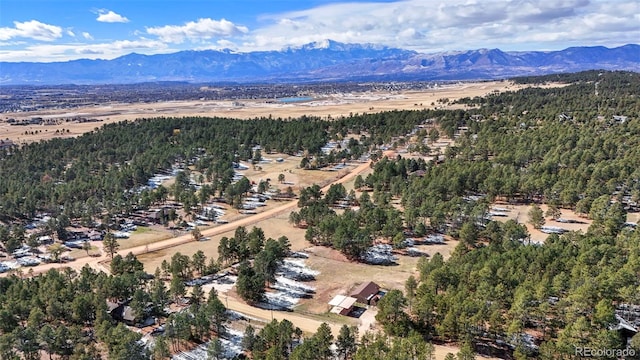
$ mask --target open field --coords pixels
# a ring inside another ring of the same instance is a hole
[[[531,236],[532,242],[543,243],[549,235],[534,228],[529,222],[529,217],[528,215],[531,205],[496,205],[499,207],[507,209],[507,217],[495,217],[492,219],[499,221],[504,222],[510,219],[514,220],[519,223],[526,225],[528,231]],[[575,221],[575,223],[560,223],[545,216],[545,226],[550,226],[562,228],[571,231],[579,231],[586,232],[592,221],[586,218],[580,216],[570,209],[561,209],[562,219],[565,219]],[[547,212],[548,206],[543,204],[544,205],[539,205],[543,212]]]
[[[226,237],[230,238],[234,236],[235,228],[234,228],[218,234],[211,236],[210,240],[197,242],[189,242],[177,246],[139,255],[138,258],[144,265],[146,271],[153,273],[156,267],[159,267],[163,260],[170,261],[171,257],[177,252],[190,256],[201,249],[207,257],[217,259],[219,242],[222,237]],[[305,230],[296,228],[288,223],[289,212],[285,212],[252,224],[246,229],[249,230],[254,226],[262,228],[267,238],[271,237],[275,239],[283,235],[287,236],[291,244],[292,250],[300,250],[305,248],[308,244],[304,239]],[[202,232],[207,234],[207,229]],[[243,216],[248,219],[249,217]]]
[[[423,91],[353,93],[334,94],[323,96],[319,95],[315,100],[301,103],[275,103],[271,100],[260,99],[256,100],[226,101],[175,101],[152,103],[114,103],[69,109],[8,113],[2,114],[0,125],[0,138],[12,140],[17,143],[25,143],[58,137],[72,137],[91,131],[107,123],[153,117],[215,116],[248,119],[258,117],[294,118],[302,115],[317,116],[325,118],[329,116],[334,117],[347,116],[351,113],[368,113],[395,110],[412,110],[433,108],[437,106],[442,107],[437,101],[443,98],[453,100],[465,97],[481,96],[498,91],[516,90],[524,86],[505,81],[451,84]],[[96,122],[79,123],[62,121],[57,125],[11,126],[3,120],[11,118],[19,120],[32,118],[41,117],[45,119],[66,119],[76,117],[82,117],[100,120]]]
[[[361,163],[349,162],[345,168],[340,171],[334,172],[323,170],[306,170],[299,167],[301,161],[303,157],[277,153],[271,154],[263,154],[263,158],[269,162],[258,164],[256,169],[249,165],[249,169],[238,172],[257,184],[262,180],[269,180],[270,185],[285,192],[286,188],[290,186],[296,191],[314,184],[318,184],[322,187],[345,175]],[[278,183],[278,177],[279,173],[285,175],[284,183]],[[282,163],[274,160],[278,158],[282,158]]]
[[[398,264],[390,266],[372,265],[348,261],[345,256],[335,250],[323,247],[311,246],[304,250],[311,255],[305,263],[312,269],[320,272],[313,284],[316,289],[316,293],[312,299],[305,299],[301,300],[299,307],[308,312],[317,314],[329,311],[331,307],[327,304],[336,294],[348,295],[351,290],[363,282],[374,281],[384,289],[390,290],[395,289],[404,291],[404,285],[407,278],[411,275],[417,276],[416,265],[420,257],[398,256]],[[446,245],[430,245],[420,246],[420,250],[432,256],[439,251],[445,259],[450,257],[458,242],[447,237]]]
[[[534,229],[532,225],[528,223],[529,219],[528,213],[531,207],[530,205],[506,205],[500,204],[495,207],[504,208],[508,210],[505,217],[495,217],[492,219],[503,222],[512,219],[521,224],[525,224],[533,242],[541,243],[545,241],[549,234],[544,233],[540,230]],[[545,217],[545,222],[544,226],[558,227],[570,231],[581,231],[585,234],[593,221],[586,217],[576,214],[573,210],[567,209],[561,209],[561,219],[570,220],[572,223],[561,222]],[[627,222],[637,223],[640,218],[640,213],[629,213],[627,216]],[[543,203],[540,207],[544,213],[549,207]]]

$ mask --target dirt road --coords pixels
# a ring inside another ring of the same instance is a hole
[[[226,295],[221,294],[220,298],[228,309],[233,310],[248,316],[268,322],[274,319],[280,321],[285,319],[289,321],[306,333],[315,333],[323,322],[327,323],[331,329],[334,336],[338,336],[342,324],[339,324],[327,321],[322,321],[314,319],[292,312],[273,311],[254,307],[230,298],[226,299]]]
[[[258,214],[244,218],[206,230],[201,231],[203,236],[216,236],[234,230],[241,225],[246,227],[289,211],[291,211],[297,207],[297,201],[290,201],[290,202]],[[64,264],[48,264],[40,265],[30,268],[22,268],[20,271],[26,275],[31,274],[35,275],[46,272],[51,269],[61,269],[67,267],[78,270],[87,265],[98,271],[104,271],[108,273],[107,267],[99,263],[109,260],[106,254],[99,257],[92,257],[80,258],[72,262]],[[151,244],[139,246],[119,251],[118,253],[123,256],[130,252],[136,255],[167,249],[193,241],[191,234],[184,235],[164,240]],[[347,182],[368,169],[370,165],[370,161],[359,165],[349,173],[322,188],[322,191],[326,193],[332,184],[341,184]],[[387,151],[383,154],[389,157],[395,153],[394,151]],[[11,273],[2,273],[0,277],[6,276]]]
[[[326,320],[322,321],[310,318],[296,313],[266,310],[247,305],[232,298],[228,298],[223,294],[219,294],[220,299],[228,309],[233,310],[251,317],[259,319],[268,322],[274,319],[281,321],[286,319],[306,333],[315,333],[320,325],[324,322],[328,324],[332,331],[334,337],[338,336],[340,329],[343,325],[335,322]],[[445,360],[447,353],[457,354],[460,347],[449,345],[440,345],[434,344],[434,354],[435,360]],[[370,331],[369,326],[370,321],[359,326],[359,334],[362,335],[366,331]],[[488,360],[499,360],[498,358],[479,356],[477,358]]]

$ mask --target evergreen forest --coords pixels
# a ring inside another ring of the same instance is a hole
[[[640,210],[640,73],[593,71],[581,73],[519,78],[513,81],[532,87],[480,97],[440,102],[455,106],[456,110],[397,111],[329,119],[306,117],[293,119],[157,118],[110,124],[74,139],[56,139],[4,150],[0,159],[0,242],[17,248],[25,222],[41,211],[77,220],[127,214],[164,198],[156,191],[136,191],[154,174],[181,162],[196,167],[210,183],[204,200],[189,186],[174,194],[179,201],[196,204],[211,197],[242,191],[232,185],[233,162],[254,160],[257,144],[263,153],[302,154],[307,161],[300,166],[312,169],[371,154],[373,173],[355,180],[360,196],[334,185],[325,195],[317,185],[299,191],[298,210],[289,217],[293,226],[306,225],[308,242],[341,250],[351,261],[363,261],[363,255],[374,242],[384,240],[402,249],[404,237],[444,233],[461,241],[446,261],[440,254],[419,260],[416,276],[409,277],[404,290],[392,290],[379,302],[377,319],[383,332],[359,334],[347,326],[335,337],[324,327],[307,337],[287,321],[269,323],[262,329],[247,329],[243,343],[245,353],[256,359],[349,359],[424,359],[434,354],[430,343],[458,343],[462,349],[457,359],[472,359],[474,352],[509,358],[577,359],[576,348],[633,349],[640,357],[640,335],[626,338],[619,325],[640,319],[640,229],[626,222],[627,214]],[[153,276],[143,273],[135,257],[119,258],[110,276],[84,268],[81,273],[52,271],[29,279],[13,275],[0,279],[0,359],[38,359],[40,350],[68,359],[167,359],[169,348],[179,348],[184,341],[206,341],[223,333],[224,307],[215,294],[192,296],[190,314],[170,319],[178,330],[161,338],[162,349],[145,349],[138,335],[105,316],[106,299],[129,299],[157,307],[138,311],[161,312],[159,308],[186,295],[179,282],[193,275],[215,272],[220,264],[239,263],[247,281],[242,287],[251,301],[262,296],[251,281],[270,282],[274,265],[288,247],[287,238],[266,240],[243,229],[221,247],[222,258],[215,265],[176,269],[170,264]],[[530,244],[526,227],[514,221],[491,221],[487,216],[494,201],[573,210],[593,222],[587,231],[548,236],[544,244]],[[381,150],[414,142],[425,148],[442,134],[456,142],[432,160],[384,157]],[[324,155],[321,149],[328,141],[350,138],[349,146]],[[336,212],[334,205],[345,198],[359,209]],[[171,274],[170,290],[159,280]],[[232,241],[247,244],[240,248],[227,245]],[[563,86],[536,86],[559,81]]]

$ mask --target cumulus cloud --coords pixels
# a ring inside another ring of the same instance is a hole
[[[125,23],[130,22],[128,21],[130,20],[125,17],[110,10],[106,10],[104,9],[98,11],[98,16],[96,20],[100,22],[111,23]]]
[[[46,24],[35,20],[23,22],[14,21],[14,28],[6,27],[0,28],[0,40],[4,41],[14,38],[28,38],[41,41],[53,41],[61,37],[63,32],[62,28],[58,26]]]
[[[619,0],[614,2],[603,0],[487,0],[483,1],[467,0],[404,0],[384,3],[334,3],[298,11],[266,15],[261,18],[266,25],[253,31],[244,40],[242,49],[246,51],[254,49],[275,49],[329,39],[345,42],[362,43],[374,43],[423,51],[432,51],[489,47],[502,47],[508,49],[539,47],[559,48],[568,43],[579,43],[586,45],[610,42],[614,45],[637,41],[640,36],[637,26],[640,21],[640,3],[636,0]]]
[[[226,37],[248,33],[248,27],[237,25],[225,19],[215,20],[208,18],[202,18],[195,21],[188,22],[183,25],[170,25],[159,27],[150,27],[146,28],[147,33],[153,35],[157,36],[163,41],[170,43],[181,43],[186,39],[193,41],[199,41],[208,40],[215,37]]]
[[[32,44],[14,45],[18,41],[36,40],[49,42],[59,39],[72,28],[62,28],[37,21],[14,22],[14,27],[0,27],[0,60],[19,61],[27,59],[51,61],[83,57],[98,58],[113,58],[133,51],[148,54],[189,49],[218,49],[227,48],[238,51],[277,50],[330,39],[347,43],[370,43],[427,52],[484,48],[500,48],[504,50],[550,50],[574,46],[595,45],[616,46],[628,43],[637,43],[640,38],[640,2],[634,0],[404,0],[381,2],[335,2],[302,10],[262,15],[250,29],[226,19],[203,18],[180,24],[133,29],[127,33],[130,38],[120,38],[118,42],[97,44]],[[125,17],[108,10],[93,10],[99,21],[129,21]],[[88,32],[77,33],[76,41],[93,42],[93,36]]]

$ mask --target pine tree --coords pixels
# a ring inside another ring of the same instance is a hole
[[[104,236],[103,243],[103,247],[104,249],[110,257],[112,260],[119,247],[119,243],[115,237],[111,232],[107,232]]]

